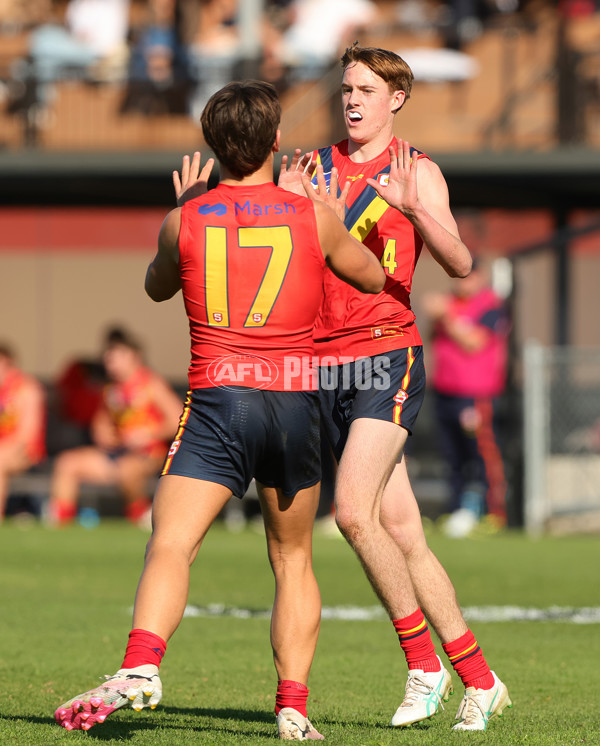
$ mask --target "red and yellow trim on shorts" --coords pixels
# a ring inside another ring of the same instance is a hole
[[[169,449],[163,468],[161,472],[161,476],[167,475],[173,459],[179,448],[184,430],[190,415],[191,408],[192,392],[188,390],[186,397],[182,414],[179,421],[178,429]]]
[[[396,393],[393,398],[395,403],[392,418],[394,423],[401,426],[401,418],[403,405],[408,397],[407,391],[411,378],[411,369],[415,359],[414,351],[412,347],[406,348],[407,354],[407,369],[402,381],[401,388]]]

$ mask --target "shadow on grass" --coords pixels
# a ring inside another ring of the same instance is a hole
[[[215,734],[273,739],[275,732],[275,719],[272,713],[253,709],[194,707],[161,707],[155,712],[133,713],[122,709],[99,727],[95,725],[85,736],[100,741],[108,741],[113,739],[128,740],[157,728],[175,731],[211,731]],[[390,732],[390,726],[386,724],[334,718],[320,718],[318,725],[322,729],[329,727],[347,727],[366,728]],[[34,725],[47,725],[55,728],[59,727],[51,716],[24,715],[6,716],[0,715],[0,723],[28,723]],[[429,722],[412,725],[412,731],[426,731],[431,726]]]
[[[266,733],[264,725],[275,727],[275,717],[268,712],[235,708],[201,708],[161,707],[156,713],[150,712],[132,713],[122,709],[103,724],[94,726],[86,733],[86,737],[102,741],[115,739],[128,740],[143,732],[147,732],[158,728],[176,731],[181,730],[213,731],[217,734],[243,735],[257,737],[273,738],[274,730]],[[22,715],[4,716],[0,714],[0,730],[3,723],[28,723],[32,725],[44,725],[59,728],[52,716]],[[253,729],[252,724],[264,727]]]
[[[229,720],[248,723],[275,725],[275,715],[269,712],[252,710],[244,710],[236,708],[190,708],[162,707],[164,713],[182,717],[198,717],[207,720]],[[319,726],[325,728],[329,726],[338,727],[350,727],[377,729],[388,732],[392,730],[388,723],[375,723],[361,720],[321,717],[317,720]],[[412,726],[411,729],[426,731],[432,726],[430,720]],[[225,733],[225,729],[217,726],[215,729]]]
[[[202,707],[189,708],[166,706],[161,708],[162,713],[188,717],[193,717],[214,718],[226,720],[240,720],[246,722],[266,723],[271,724],[275,722],[274,714],[264,711],[250,710],[246,710],[238,708],[200,708]]]

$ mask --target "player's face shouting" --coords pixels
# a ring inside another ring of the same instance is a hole
[[[405,96],[403,91],[391,92],[387,83],[361,62],[350,64],[345,70],[342,83],[342,94],[345,122],[349,137],[356,142],[365,143],[376,139],[379,134],[391,135],[394,113],[401,105]]]

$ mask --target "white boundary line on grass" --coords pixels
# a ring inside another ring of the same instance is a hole
[[[579,608],[554,606],[544,609],[513,606],[472,606],[463,608],[463,614],[468,621],[485,622],[507,622],[522,621],[557,622],[579,624],[600,624],[600,607],[589,607]],[[184,617],[228,617],[240,619],[259,618],[270,618],[271,609],[248,609],[232,607],[221,604],[211,604],[204,607],[187,605],[184,613]],[[385,620],[389,619],[381,606],[360,607],[356,606],[322,607],[322,620],[363,621]]]

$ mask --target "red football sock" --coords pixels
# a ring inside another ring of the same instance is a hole
[[[159,667],[166,650],[167,643],[159,636],[151,632],[140,629],[133,629],[129,634],[129,638],[123,662],[120,668],[134,668],[141,665],[153,664]]]
[[[398,635],[401,646],[405,654],[409,670],[420,669],[426,672],[436,672],[441,670],[441,665],[436,653],[427,623],[421,610],[417,609],[414,613],[402,619],[392,620],[395,629]]]
[[[309,690],[305,685],[295,681],[289,680],[279,680],[276,695],[275,715],[278,715],[281,709],[288,707],[292,708],[296,710],[305,717],[307,717],[307,701]]]
[[[141,497],[129,502],[125,506],[125,516],[129,521],[134,522],[138,521],[146,512],[150,508],[152,504],[151,500],[146,497]]]
[[[468,630],[464,635],[452,642],[443,644],[443,648],[447,655],[452,665],[466,687],[474,687],[478,689],[489,689],[494,686],[494,680],[484,656],[472,632]]]
[[[78,509],[77,504],[66,503],[58,501],[50,506],[50,511],[52,519],[59,525],[65,525],[74,521],[77,516]]]

